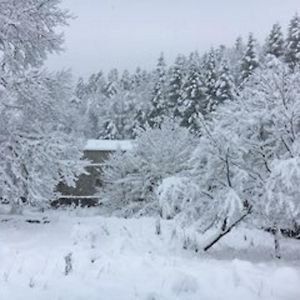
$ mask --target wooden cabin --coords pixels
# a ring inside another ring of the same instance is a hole
[[[95,206],[100,202],[98,190],[102,187],[101,176],[101,171],[105,162],[110,155],[116,151],[120,150],[123,151],[129,151],[132,147],[132,141],[128,140],[88,140],[86,145],[84,148],[84,158],[88,159],[90,163],[87,167],[88,175],[84,174],[80,175],[76,183],[76,187],[70,187],[62,183],[58,187],[58,191],[62,194],[61,198],[52,202],[52,206],[68,205]]]

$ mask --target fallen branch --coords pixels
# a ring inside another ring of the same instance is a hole
[[[49,220],[43,219],[42,221],[40,220],[31,219],[27,219],[24,221],[30,224],[49,224],[50,222]]]
[[[227,228],[226,230],[221,232],[216,238],[205,247],[204,246],[204,251],[207,251],[214,245],[223,237],[228,234],[231,230],[244,220],[252,211],[252,207],[250,206],[244,214]]]

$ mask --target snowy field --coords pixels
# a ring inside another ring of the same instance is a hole
[[[172,222],[162,223],[162,232],[160,236],[155,235],[155,220],[148,218],[128,220],[95,216],[82,217],[80,213],[52,212],[45,215],[36,213],[17,217],[4,215],[0,217],[0,300],[129,300],[134,299],[157,300],[192,299],[203,300],[232,299],[253,300],[257,299],[274,300],[300,300],[300,241],[283,241],[284,260],[277,261],[272,258],[272,237],[267,234],[243,230],[230,235],[208,254],[185,251],[172,232]],[[65,272],[65,256],[72,253],[72,270],[66,277]],[[29,219],[40,220],[39,224],[25,222]]]

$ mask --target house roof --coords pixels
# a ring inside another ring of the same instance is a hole
[[[113,151],[122,150],[124,151],[131,150],[133,146],[133,141],[129,140],[96,140],[92,139],[87,141],[85,148],[84,146],[84,151]]]

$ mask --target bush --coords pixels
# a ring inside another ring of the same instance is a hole
[[[111,156],[104,169],[104,191],[101,192],[105,199],[105,203],[113,210],[121,211],[121,214],[129,216],[137,213],[142,214],[152,214],[158,211],[158,204],[156,190],[164,178],[179,174],[185,174],[192,169],[190,158],[195,147],[196,142],[193,135],[186,128],[180,127],[174,120],[166,120],[160,127],[141,129],[137,132],[137,136],[132,150],[127,152],[118,152]]]

